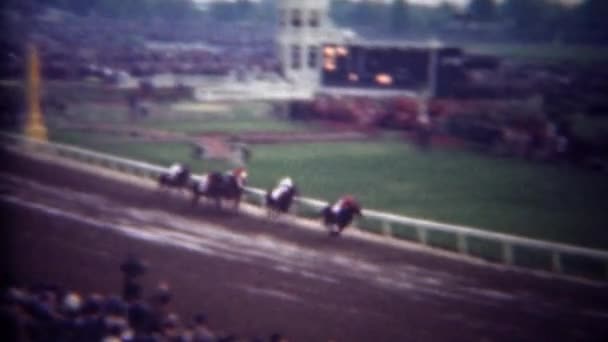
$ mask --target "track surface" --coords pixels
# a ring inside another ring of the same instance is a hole
[[[605,341],[608,336],[608,287],[604,284],[568,280],[423,252],[418,248],[397,248],[355,238],[348,232],[341,239],[331,239],[321,232],[247,216],[216,212],[206,207],[192,208],[187,201],[115,179],[102,177],[54,163],[21,156],[0,149],[0,203],[4,217],[1,241],[3,278],[25,283],[49,281],[85,292],[120,292],[119,264],[130,251],[139,255],[151,265],[145,280],[148,289],[162,279],[168,281],[175,293],[173,306],[185,320],[201,309],[208,314],[213,328],[247,336],[264,335],[280,330],[294,341],[512,341]]]

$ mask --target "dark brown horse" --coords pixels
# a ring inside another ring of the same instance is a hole
[[[265,198],[265,204],[267,209],[268,217],[275,218],[279,216],[280,214],[288,212],[294,198],[298,193],[297,188],[290,178],[286,177],[280,181],[278,185],[271,191],[267,191]]]
[[[192,192],[192,202],[195,206],[201,196],[205,197],[214,201],[218,209],[221,209],[221,200],[230,200],[234,201],[234,209],[238,211],[247,178],[247,173],[245,169],[241,168],[238,168],[225,173],[212,172],[203,176],[200,181],[192,182],[191,190]]]
[[[323,217],[323,224],[329,231],[329,235],[335,237],[339,236],[344,229],[351,223],[355,215],[362,216],[362,209],[358,202],[351,196],[345,196],[332,205],[328,205],[322,209],[321,213]]]
[[[188,165],[178,164],[180,163],[176,163],[171,166],[167,172],[163,173],[159,176],[158,183],[160,189],[168,189],[172,188],[181,189],[186,189],[190,183],[190,179],[191,173]]]

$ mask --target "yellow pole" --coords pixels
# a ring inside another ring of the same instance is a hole
[[[44,122],[40,104],[40,63],[38,53],[36,48],[33,44],[29,44],[27,52],[28,53],[27,84],[26,92],[27,92],[28,111],[27,120],[25,128],[25,134],[27,137],[42,141],[48,141],[47,129]]]

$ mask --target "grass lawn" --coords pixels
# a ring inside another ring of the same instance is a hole
[[[253,155],[249,166],[250,184],[256,187],[267,188],[275,184],[278,178],[289,175],[297,182],[304,196],[334,201],[341,194],[352,193],[360,199],[365,207],[445,222],[468,225],[495,231],[604,249],[608,249],[608,233],[605,228],[608,216],[605,206],[608,201],[608,182],[605,175],[567,166],[543,165],[509,159],[497,159],[462,151],[434,150],[426,153],[392,139],[386,141],[365,143],[297,144],[262,146],[253,146]],[[76,133],[50,134],[54,140],[81,145],[98,150],[166,165],[176,160],[190,161],[196,173],[227,168],[228,164],[208,161],[191,161],[189,146],[181,144],[149,144],[138,142],[118,142],[114,139],[96,135]]]
[[[230,104],[226,103],[206,104],[187,102],[180,102],[173,104],[156,103],[151,108],[151,115],[134,122],[129,121],[129,110],[124,99],[120,101],[111,97],[117,94],[105,94],[110,96],[107,103],[91,101],[71,101],[69,97],[71,84],[51,84],[49,92],[57,93],[59,98],[68,99],[67,115],[61,115],[54,109],[50,109],[45,112],[47,124],[60,127],[63,123],[73,123],[92,124],[96,123],[111,124],[125,124],[189,134],[212,131],[216,132],[233,133],[246,131],[255,132],[298,132],[319,130],[318,126],[311,124],[296,123],[286,120],[279,119],[270,114],[271,108],[268,104],[260,103],[244,103]],[[85,87],[94,87],[98,85],[86,85]],[[98,93],[104,93],[98,89]],[[104,98],[102,94],[98,97]]]
[[[168,167],[173,163],[177,161],[181,161],[189,163],[195,173],[202,173],[214,170],[223,170],[231,167],[227,162],[216,160],[200,160],[192,158],[192,150],[190,146],[185,143],[170,142],[154,143],[127,140],[101,134],[73,132],[69,131],[52,131],[49,138],[53,141],[78,146],[105,153],[141,160]]]
[[[221,118],[208,120],[175,120],[169,121],[165,120],[145,121],[142,126],[146,127],[190,134],[207,131],[230,133],[234,133],[247,131],[256,132],[280,132],[303,131],[315,130],[313,125],[307,126],[290,122],[286,120],[279,120],[275,118],[266,117],[256,119],[252,118],[240,119],[225,119]]]
[[[465,49],[471,52],[489,54],[494,54],[500,56],[528,60],[553,62],[566,60],[584,64],[596,62],[604,62],[608,61],[608,48],[595,46],[579,45],[539,44],[471,44],[465,45]]]
[[[605,229],[608,213],[605,209],[608,198],[608,182],[604,175],[567,167],[534,164],[523,161],[489,158],[462,151],[441,151],[421,152],[405,144],[390,142],[374,143],[314,144],[303,148],[297,145],[255,147],[251,164],[251,181],[257,186],[269,187],[279,176],[292,175],[307,196],[332,200],[343,193],[352,193],[358,196],[366,207],[417,217],[473,226],[501,232],[608,249],[608,233]]]

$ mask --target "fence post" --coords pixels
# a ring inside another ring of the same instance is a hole
[[[424,245],[427,245],[427,233],[426,229],[419,226],[416,226],[419,242]]]
[[[290,213],[294,216],[297,217],[300,215],[298,215],[300,211],[299,208],[301,204],[300,205],[299,201],[294,201],[293,204],[290,209]]]
[[[464,234],[460,233],[458,234],[457,235],[457,239],[458,249],[460,253],[464,254],[468,254],[468,248],[467,244],[466,235]]]
[[[390,222],[383,220],[382,223],[382,235],[387,236],[385,237],[390,237],[393,235],[392,232],[392,228]]]
[[[559,251],[552,251],[551,257],[552,261],[552,270],[557,273],[561,273],[563,272],[561,260]]]
[[[514,261],[513,252],[513,246],[510,244],[506,243],[504,244],[503,245],[503,262],[508,265],[513,265]]]

